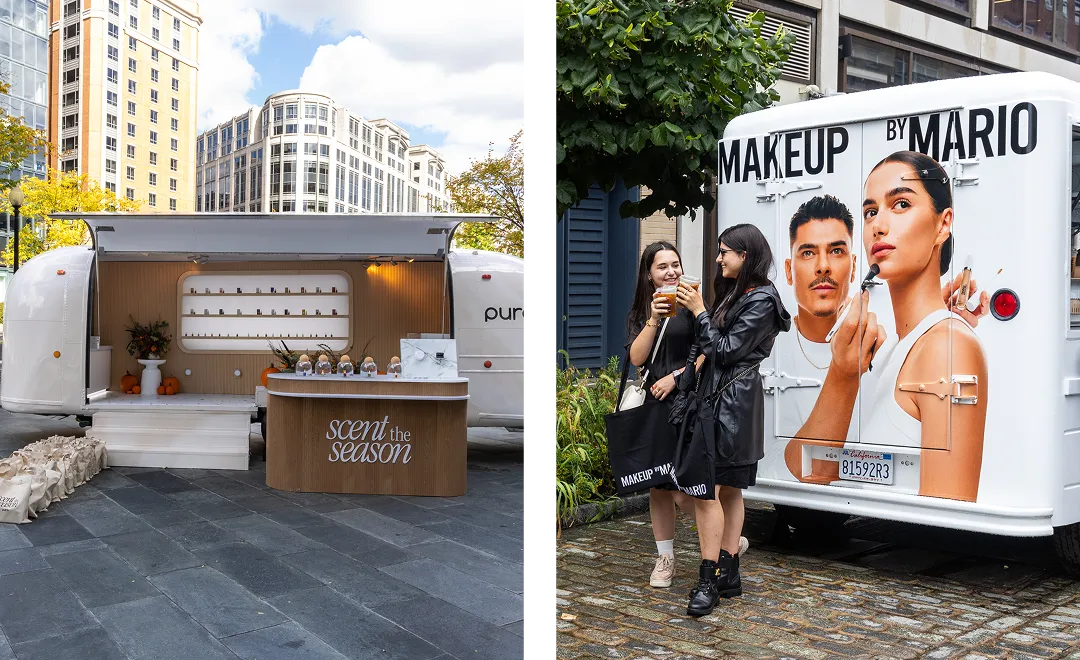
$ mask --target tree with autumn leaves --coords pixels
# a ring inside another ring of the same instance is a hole
[[[88,230],[82,221],[51,220],[49,215],[60,212],[135,211],[141,207],[138,202],[117,197],[113,192],[102,188],[87,175],[50,170],[45,179],[27,176],[20,181],[18,175],[20,165],[29,156],[49,147],[44,133],[28,126],[21,117],[10,115],[0,105],[0,213],[13,212],[7,196],[10,188],[18,183],[25,196],[25,201],[20,210],[23,226],[19,234],[20,250],[20,265],[40,253],[60,247],[85,244],[89,239]],[[0,256],[0,262],[9,268],[14,262],[13,242],[9,241]],[[10,86],[0,80],[0,95],[10,91]]]
[[[457,248],[490,250],[524,257],[524,165],[523,130],[510,137],[510,144],[505,154],[495,157],[491,148],[484,160],[474,160],[468,170],[447,182],[446,187],[456,211],[462,213],[480,213],[498,216],[500,220],[494,223],[463,223],[453,235]]]
[[[62,212],[88,212],[139,211],[140,202],[118,197],[111,191],[103,188],[86,174],[66,173],[50,169],[46,180],[27,176],[19,184],[26,199],[20,210],[25,224],[20,233],[20,265],[36,255],[60,247],[86,244],[90,241],[87,227],[82,221],[54,220],[50,218],[51,214]],[[13,243],[9,242],[0,258],[4,265],[10,266],[14,260]],[[0,196],[0,212],[12,212],[6,190]],[[38,233],[30,225],[29,218],[34,218]]]

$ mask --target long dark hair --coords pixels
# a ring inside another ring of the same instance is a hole
[[[647,246],[642,253],[640,260],[636,286],[633,301],[627,320],[628,335],[633,335],[645,322],[649,318],[651,301],[656,288],[651,279],[651,268],[656,255],[661,251],[667,250],[675,252],[681,264],[681,255],[673,244],[665,241],[658,241]]]
[[[722,270],[718,264],[714,281],[714,304],[711,314],[714,324],[718,327],[723,325],[725,316],[739,298],[751,288],[771,284],[770,276],[773,271],[774,264],[772,251],[766,238],[756,226],[749,224],[739,224],[722,231],[718,244],[725,244],[731,249],[745,253],[745,261],[737,277],[733,279],[723,277]]]
[[[892,154],[881,161],[871,170],[871,174],[879,167],[887,163],[901,163],[910,167],[926,192],[931,199],[935,212],[940,215],[947,209],[952,208],[953,202],[949,176],[939,162],[927,155],[913,151],[900,151]],[[940,259],[940,276],[949,272],[953,250],[953,236],[950,228],[950,235],[941,246]]]

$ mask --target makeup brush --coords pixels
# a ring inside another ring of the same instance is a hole
[[[880,282],[873,282],[874,278],[879,274],[880,268],[876,263],[870,266],[868,273],[860,285],[860,291],[865,291],[871,286],[875,286],[881,284]],[[847,302],[845,302],[837,312],[837,321],[827,335],[825,341],[826,343],[830,342],[833,337],[838,330],[843,320],[843,315],[846,310]]]

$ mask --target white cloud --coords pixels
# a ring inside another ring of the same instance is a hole
[[[351,110],[370,118],[384,118],[446,135],[440,144],[432,144],[447,157],[449,171],[455,173],[467,167],[470,158],[483,158],[492,141],[498,154],[506,148],[509,137],[523,127],[524,59],[523,5],[516,1],[483,8],[470,0],[414,0],[405,3],[365,0],[233,0],[203,3],[204,22],[200,37],[200,129],[211,126],[259,101],[245,98],[255,85],[257,74],[246,58],[258,50],[265,21],[279,21],[310,34],[322,34],[336,42],[319,47],[296,88],[329,94]]]
[[[209,128],[243,111],[251,105],[246,95],[256,86],[258,75],[248,57],[257,52],[263,33],[262,22],[256,9],[232,2],[203,2],[200,7],[203,19],[199,37],[199,56],[200,62],[198,87],[199,101],[198,131]]]

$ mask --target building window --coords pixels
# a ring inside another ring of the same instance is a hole
[[[152,6],[152,16],[154,20],[160,20],[160,8],[156,6]]]
[[[170,121],[171,130],[174,132],[178,132],[178,119],[176,118],[171,118]]]
[[[118,25],[110,22],[108,25],[108,32],[109,36],[114,38],[118,38],[119,34],[119,29]],[[71,26],[76,27],[75,34],[78,34],[78,26]],[[68,36],[66,31],[64,36]]]
[[[114,15],[119,16],[119,3],[115,0],[109,0],[109,13]]]
[[[152,207],[156,207],[156,194],[152,192],[148,194],[148,205]]]
[[[127,101],[127,111],[128,115],[132,116],[136,116],[136,104],[132,101]]]
[[[177,189],[177,179],[173,178],[169,178],[169,185],[170,191],[176,191]]]
[[[158,91],[154,89],[151,89],[150,96],[152,104],[153,103],[158,103]]]
[[[117,171],[116,160],[106,159],[105,166],[105,170],[107,174],[116,174]]]
[[[150,110],[150,119],[151,123],[156,124],[158,123],[158,111],[154,110]]]
[[[127,135],[130,137],[136,137],[136,125],[133,123],[127,123]]]
[[[133,15],[129,17],[129,23],[130,27],[137,30],[138,28],[138,18]]]
[[[174,158],[170,158],[170,170],[174,172],[178,171],[178,160]]]
[[[116,129],[118,126],[118,119],[116,115],[111,114],[107,114],[107,121],[106,123],[108,128]]]
[[[179,19],[174,17],[173,22],[173,27],[174,31],[180,31],[181,27],[181,23]]]
[[[1040,42],[1067,48],[1073,51],[1080,51],[1080,8],[1074,0],[997,0],[991,5],[992,15],[992,27],[1029,37]]]
[[[126,166],[126,176],[127,180],[135,180],[135,168],[132,166]]]
[[[293,123],[291,124],[285,124],[286,134],[297,134],[297,124]]]
[[[150,152],[149,155],[150,161],[150,165],[157,165],[157,153],[155,152]]]
[[[128,80],[128,92],[131,94],[137,94],[137,88],[136,81],[132,80]]]
[[[172,111],[177,112],[179,111],[179,99],[175,98],[171,98],[171,107]]]
[[[79,69],[77,68],[64,72],[63,80],[65,85],[68,84],[77,82],[79,79]]]
[[[177,209],[177,200],[174,198],[170,198],[169,203],[169,207],[171,211],[176,211]]]
[[[159,61],[159,53],[158,49],[152,47],[151,52],[151,57],[154,62]]]
[[[135,158],[136,154],[136,150],[134,145],[130,144],[126,146],[126,153],[128,158]]]
[[[107,54],[108,59],[118,62],[118,48],[110,45],[108,48],[108,56]]]
[[[933,80],[948,79],[978,75],[977,70],[944,60],[852,35],[852,54],[843,61],[844,67],[843,79],[845,92],[855,92]]]
[[[160,41],[160,32],[159,28],[156,27],[152,27],[152,38],[156,41]]]
[[[115,194],[117,190],[116,183],[112,182],[106,182],[105,186],[107,190]]]
[[[106,137],[105,141],[107,150],[115,152],[117,149],[117,141],[115,137]]]
[[[110,91],[106,92],[107,98],[107,102],[109,105],[116,106],[118,105],[118,97],[117,93]]]
[[[176,152],[178,151],[178,141],[176,138],[172,138],[174,139],[171,139],[171,151]]]
[[[308,135],[312,135],[317,134],[316,125],[314,124],[305,124],[305,128],[304,133]]]
[[[179,60],[176,58],[172,58],[172,70],[175,71],[179,71]]]
[[[155,131],[151,130],[150,133],[150,143],[156,145],[158,142],[158,133]]]
[[[173,49],[179,52],[181,48],[180,40],[177,38],[173,38],[172,43]]]
[[[156,83],[159,82],[159,71],[156,69],[151,69],[151,78],[152,82]]]
[[[156,188],[157,182],[157,174],[152,172],[150,173],[149,174],[149,185],[151,186],[155,186]]]
[[[298,116],[298,105],[294,103],[286,105],[286,119],[296,119]]]
[[[178,79],[173,77],[172,82],[172,90],[175,91],[179,91],[180,84]]]
[[[128,68],[129,72],[136,73],[137,71],[137,64],[135,58],[129,58],[128,63]]]
[[[107,81],[114,84],[118,83],[118,72],[111,67],[107,69]]]

